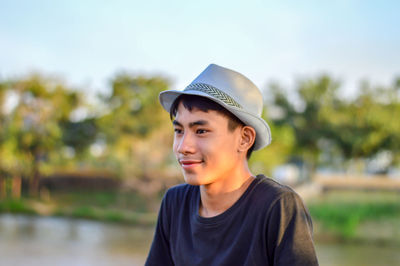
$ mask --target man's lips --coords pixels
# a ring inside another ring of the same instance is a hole
[[[183,169],[188,170],[186,169],[190,169],[199,165],[204,161],[200,160],[186,159],[182,159],[180,160],[179,161],[179,162]]]

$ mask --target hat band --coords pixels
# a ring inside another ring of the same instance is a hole
[[[219,100],[228,105],[242,109],[242,107],[230,96],[224,92],[210,85],[203,83],[192,83],[185,88],[184,91],[188,91],[192,90],[199,91],[203,92]]]

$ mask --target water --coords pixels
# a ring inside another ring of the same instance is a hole
[[[98,222],[63,218],[43,217],[35,217],[19,215],[0,215],[0,265],[30,265],[34,266],[57,265],[84,265],[143,265],[150,245],[153,233],[153,228],[145,228],[122,225],[106,224]]]
[[[104,224],[99,222],[64,218],[43,217],[3,214],[0,218],[0,266],[12,266],[27,265],[31,266],[64,265],[101,265],[143,265],[153,236],[153,228],[111,224]],[[332,266],[337,265],[343,266],[372,265],[400,265],[400,251],[398,247],[392,247],[372,245],[328,244],[317,243],[316,247],[320,265]]]

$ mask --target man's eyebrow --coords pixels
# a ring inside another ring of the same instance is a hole
[[[182,127],[182,124],[177,121],[178,120],[173,120],[172,124],[173,122],[173,125]]]
[[[208,121],[204,120],[197,120],[199,121],[191,122],[189,123],[189,127],[191,128],[195,126],[201,126],[208,125],[209,123]],[[183,125],[176,120],[173,120],[173,125],[183,127]]]
[[[190,128],[196,126],[200,126],[198,125],[202,126],[210,124],[207,122],[209,121],[203,120],[199,120],[194,122],[189,123],[189,126]]]

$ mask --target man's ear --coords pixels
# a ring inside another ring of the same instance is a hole
[[[256,134],[255,129],[249,126],[243,126],[241,129],[241,137],[239,146],[238,151],[242,152],[246,152],[251,148],[255,141]]]

